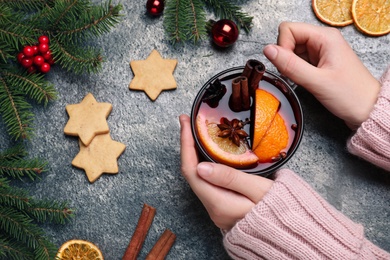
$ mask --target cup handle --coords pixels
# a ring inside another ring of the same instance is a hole
[[[289,86],[290,86],[292,90],[295,90],[298,86],[298,84],[297,84],[293,81],[287,77],[283,75],[280,75],[281,78],[286,81]]]

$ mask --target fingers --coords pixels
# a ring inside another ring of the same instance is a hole
[[[196,177],[196,167],[199,161],[197,152],[195,147],[195,143],[192,135],[191,128],[190,119],[188,115],[180,115],[179,120],[181,127],[181,133],[180,137],[181,143],[181,169],[184,176],[188,181],[195,175]]]
[[[243,172],[224,165],[205,162],[199,164],[197,168],[198,173],[203,179],[212,184],[219,187],[236,192],[245,196],[249,199],[254,203],[258,203],[269,190],[273,184],[272,180],[259,176],[248,174]]]
[[[315,79],[317,74],[319,73],[318,69],[303,59],[299,57],[291,50],[275,45],[268,45],[263,50],[264,54],[278,70],[281,74],[289,78],[299,85],[309,85],[312,83],[311,80]],[[307,75],[311,75],[311,77],[307,77]]]

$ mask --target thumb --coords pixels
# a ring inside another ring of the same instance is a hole
[[[317,78],[316,76],[319,72],[319,70],[298,56],[292,51],[283,47],[275,45],[267,45],[263,51],[264,54],[278,70],[281,74],[287,77],[296,83],[296,84],[304,86],[313,84],[312,80]],[[307,77],[308,74],[311,77]]]
[[[245,173],[243,172],[224,165],[206,162],[201,162],[197,167],[198,174],[201,178],[210,183],[216,186],[236,192],[245,196],[255,203],[258,203],[271,187],[274,181],[263,177]]]

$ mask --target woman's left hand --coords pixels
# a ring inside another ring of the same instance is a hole
[[[205,207],[210,217],[217,227],[225,230],[229,230],[251,210],[263,197],[270,189],[273,184],[272,180],[262,177],[245,173],[227,166],[219,164],[207,162],[199,163],[199,159],[197,153],[194,140],[191,132],[190,119],[187,115],[180,115],[181,133],[181,170],[183,175],[193,190]]]

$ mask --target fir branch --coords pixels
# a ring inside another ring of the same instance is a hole
[[[77,48],[70,44],[68,45],[63,44],[55,40],[51,41],[51,47],[54,58],[57,64],[59,64],[65,69],[73,72],[77,74],[88,73],[95,73],[101,70],[101,65],[103,61],[102,55],[96,50],[92,48],[88,47],[83,49]]]
[[[69,9],[62,11],[62,9],[67,7],[64,6],[58,10],[53,10],[54,14],[53,15],[58,18],[58,12],[70,11],[65,16],[61,15],[61,20],[51,21],[58,25],[57,28],[53,31],[53,35],[57,38],[59,42],[69,41],[73,43],[78,43],[101,35],[110,31],[120,20],[121,15],[119,13],[122,9],[122,5],[112,6],[110,0],[106,5],[96,6],[79,7],[82,11],[80,13],[76,7],[73,14]],[[78,4],[83,5],[83,1],[78,2]]]
[[[27,155],[27,153],[25,149],[22,144],[18,144],[2,152],[0,152],[0,162],[4,160],[17,160]]]
[[[30,205],[29,200],[30,202],[30,198],[25,190],[16,188],[12,188],[9,186],[4,184],[8,184],[3,182],[3,186],[0,186],[0,205],[2,205],[8,207],[13,207],[19,210],[27,209]]]
[[[202,0],[206,5],[207,7],[213,11],[215,15],[221,19],[229,19],[234,21],[242,28],[248,33],[253,24],[252,23],[253,17],[241,11],[241,9],[239,6],[235,5],[228,0]]]
[[[34,259],[33,255],[30,249],[23,244],[18,243],[18,242],[13,239],[8,239],[2,235],[0,235],[0,259],[18,260],[21,259]]]
[[[70,218],[74,216],[74,210],[70,209],[67,204],[63,202],[61,203],[53,201],[33,201],[31,206],[26,209],[26,213],[33,217],[36,221],[41,222],[50,222],[60,224],[65,224]]]
[[[191,40],[195,43],[197,42],[203,37],[207,34],[205,26],[206,24],[205,19],[205,13],[202,7],[201,2],[200,0],[188,0],[188,1],[185,5],[185,6],[187,10],[186,15],[188,23],[190,30],[187,35],[189,40]]]
[[[31,107],[29,103],[27,103],[21,90],[14,89],[2,78],[0,73],[0,113],[2,116],[8,131],[16,140],[20,138],[25,139],[31,137],[32,133],[32,128],[31,126],[33,118],[33,114],[34,113],[30,112]]]
[[[49,101],[56,99],[56,91],[53,84],[51,84],[44,80],[44,74],[28,74],[22,71],[4,71],[3,76],[5,80],[9,84],[16,86],[30,98],[39,103],[44,103],[45,106]]]
[[[21,179],[26,176],[33,180],[40,178],[39,174],[40,174],[47,169],[45,169],[46,165],[46,162],[41,162],[40,160],[36,159],[19,159],[21,160],[13,161],[0,161],[0,176],[6,177],[10,177],[16,179]]]
[[[168,36],[168,39],[174,44],[182,41],[186,38],[184,33],[183,32],[183,24],[185,24],[185,21],[183,21],[182,16],[179,15],[182,5],[180,5],[180,0],[171,0],[166,2],[164,21],[164,27]]]
[[[23,10],[32,11],[40,9],[49,4],[53,0],[28,0],[30,1],[22,0],[0,0],[0,5],[1,3],[5,3],[9,6],[17,10]]]

